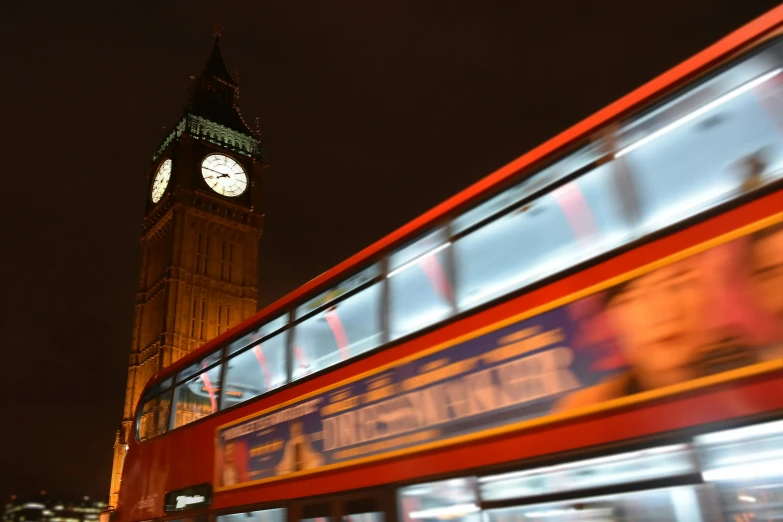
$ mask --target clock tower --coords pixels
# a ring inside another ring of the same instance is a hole
[[[149,173],[146,210],[141,233],[142,255],[122,425],[116,436],[109,505],[116,506],[125,451],[135,409],[144,386],[155,373],[256,312],[258,243],[261,232],[261,173],[265,167],[260,140],[249,128],[239,110],[238,82],[225,65],[220,44],[220,35],[217,31],[213,47],[202,73],[192,82],[186,106],[180,119],[153,155]],[[178,412],[177,415],[196,415],[200,412]]]

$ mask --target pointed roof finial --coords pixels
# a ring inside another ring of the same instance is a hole
[[[221,22],[216,22],[214,26],[213,27],[213,35],[217,38],[219,38],[222,34],[224,27]]]
[[[215,26],[214,35],[215,33],[215,39],[212,50],[204,69],[201,74],[206,74],[219,79],[231,85],[236,86],[236,81],[232,76],[227,67],[222,54],[220,42],[220,35],[222,31],[222,25],[218,23]]]
[[[222,32],[222,25],[218,23],[214,28],[215,37],[210,54],[200,74],[192,82],[185,111],[191,114],[202,117],[246,135],[252,136],[252,131],[243,118],[239,110],[239,95],[237,78],[233,77],[225,62],[221,48],[220,36]]]

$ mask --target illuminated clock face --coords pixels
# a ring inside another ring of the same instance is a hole
[[[245,192],[247,185],[247,176],[244,170],[236,161],[229,157],[221,154],[214,154],[206,157],[202,163],[202,175],[205,181],[210,188],[219,194],[230,197],[238,196]]]
[[[167,159],[161,163],[155,175],[151,191],[151,199],[153,203],[159,202],[163,195],[166,189],[170,179],[172,167],[172,159]]]

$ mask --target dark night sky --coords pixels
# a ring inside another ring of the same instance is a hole
[[[773,0],[548,1],[457,0],[331,1],[266,0],[262,1],[143,0],[120,2],[3,2],[0,11],[0,98],[4,105],[0,122],[0,274],[4,275],[0,303],[0,373],[5,391],[0,403],[0,497],[43,489],[107,496],[114,436],[120,420],[140,255],[138,242],[151,154],[183,108],[190,75],[198,74],[212,45],[211,27],[218,18],[225,26],[222,48],[230,68],[240,67],[242,111],[249,122],[260,116],[267,160],[265,233],[260,244],[260,304],[267,304],[434,205],[774,6]]]

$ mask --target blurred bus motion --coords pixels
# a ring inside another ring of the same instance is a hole
[[[129,445],[115,519],[126,522],[156,519],[285,522],[316,520],[354,522],[415,521],[516,522],[531,520],[767,521],[783,519],[783,223],[783,5],[482,180],[258,313],[255,317],[163,370],[149,383],[138,407],[134,438]]]

